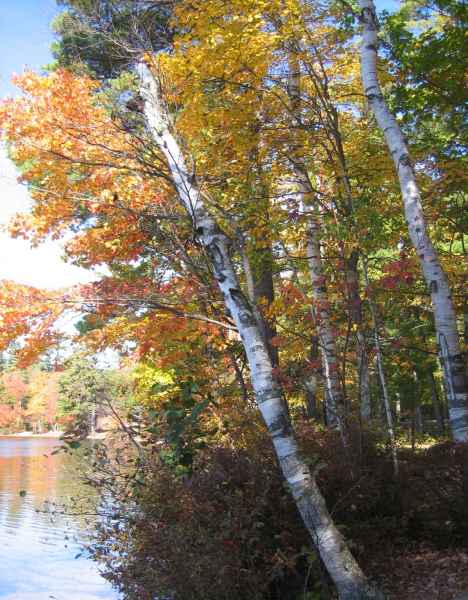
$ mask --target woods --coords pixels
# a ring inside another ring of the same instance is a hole
[[[61,410],[87,423],[89,411],[73,403],[73,381],[84,388],[83,403],[92,405],[107,384],[106,398],[120,397],[117,413],[123,432],[120,463],[105,449],[90,483],[112,495],[123,525],[120,534],[104,521],[92,552],[109,568],[108,577],[131,598],[337,598],[348,600],[394,597],[382,573],[377,573],[364,546],[388,534],[397,549],[399,537],[459,549],[466,543],[468,404],[466,365],[466,146],[461,39],[466,13],[452,0],[404,2],[394,14],[377,15],[374,3],[238,0],[178,1],[66,0],[56,23],[55,62],[42,74],[26,71],[14,78],[23,95],[0,104],[0,125],[8,151],[32,197],[32,212],[15,216],[10,233],[39,245],[49,237],[66,239],[66,260],[96,272],[96,282],[52,291],[2,281],[0,347],[16,358],[16,369],[25,369],[51,348],[79,343],[89,357],[111,347],[131,373],[133,384],[97,383],[86,365],[74,364]],[[256,505],[247,489],[274,489],[258,510],[264,532],[234,567],[227,555],[241,542],[223,536],[230,525],[196,516],[208,493],[216,498],[217,472],[229,498],[217,500],[222,514],[239,516]],[[161,531],[167,527],[182,545],[191,527],[202,532],[207,548],[221,535],[226,571],[226,592],[195,579],[191,593],[172,577],[184,562],[203,572],[196,551],[176,554]],[[440,483],[443,499],[430,492],[437,516],[433,524],[424,499],[417,508],[408,500],[426,471],[436,478],[437,464],[449,474]],[[255,589],[236,587],[243,568],[258,582]],[[79,315],[75,336],[63,330],[63,317]],[[438,57],[452,63],[446,78],[440,76]],[[299,532],[293,542],[281,538],[287,528]],[[142,572],[134,553],[155,575]],[[120,556],[114,569],[110,556],[117,547]],[[366,530],[376,514],[378,518],[373,535]],[[282,506],[278,520],[264,516]],[[417,520],[425,531],[421,539],[415,534]],[[186,510],[187,532],[178,528]],[[250,508],[236,502],[235,488]],[[135,520],[122,516],[133,506]]]
[[[0,362],[0,432],[5,433],[15,433],[29,431],[40,434],[55,431],[82,430],[83,434],[94,434],[97,429],[112,429],[113,421],[108,403],[111,400],[117,410],[131,409],[133,401],[131,372],[124,370],[99,369],[90,358],[77,353],[59,364],[46,357],[26,369],[17,369],[12,362],[5,359]]]

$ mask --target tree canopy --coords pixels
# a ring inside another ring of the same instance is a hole
[[[1,314],[0,349],[15,348],[20,367],[27,366],[65,337],[60,325],[64,314],[80,315],[75,340],[90,354],[111,347],[135,364],[135,397],[146,416],[149,435],[165,437],[164,463],[185,476],[192,475],[197,455],[210,443],[245,448],[262,428],[253,409],[258,408],[297,507],[341,598],[380,598],[379,592],[367,581],[330,517],[316,482],[316,468],[301,456],[296,432],[309,417],[336,432],[346,453],[351,451],[354,429],[378,428],[389,448],[395,481],[399,475],[397,437],[405,425],[414,434],[425,420],[440,436],[448,432],[462,445],[468,441],[468,390],[465,373],[466,303],[463,293],[466,252],[466,155],[464,90],[464,8],[449,0],[406,2],[393,15],[384,15],[380,31],[372,0],[355,4],[293,0],[181,0],[177,1],[67,0],[56,22],[55,62],[45,75],[27,71],[15,78],[23,96],[0,104],[0,129],[34,203],[31,213],[14,218],[10,231],[38,245],[48,237],[67,237],[66,258],[74,264],[105,273],[94,283],[52,292],[5,282],[0,290]],[[58,410],[87,422],[94,400],[107,385],[83,357],[60,379]]]

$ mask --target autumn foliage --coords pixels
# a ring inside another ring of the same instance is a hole
[[[405,225],[400,190],[383,136],[363,95],[357,49],[358,20],[352,5],[298,0],[181,0],[165,8],[158,25],[170,35],[144,45],[135,10],[130,29],[111,30],[92,13],[94,4],[67,2],[74,28],[86,21],[88,29],[68,31],[66,20],[59,26],[66,43],[95,34],[96,57],[89,46],[79,60],[62,43],[56,65],[41,75],[28,70],[14,78],[22,96],[0,103],[0,131],[32,200],[31,213],[17,215],[9,225],[11,235],[25,238],[35,246],[50,237],[66,239],[65,253],[69,263],[93,270],[94,282],[49,292],[7,281],[0,283],[0,350],[16,360],[16,370],[2,373],[0,428],[15,427],[14,422],[43,420],[51,427],[57,417],[55,379],[35,371],[27,384],[19,372],[61,343],[67,347],[79,343],[88,355],[112,348],[132,370],[131,396],[135,402],[122,421],[135,447],[143,440],[154,472],[137,463],[132,475],[136,480],[142,467],[144,481],[136,495],[142,506],[143,521],[127,522],[126,534],[115,535],[125,560],[108,576],[139,597],[176,591],[176,598],[279,598],[286,577],[305,579],[311,571],[325,585],[326,578],[313,555],[304,550],[293,505],[287,503],[256,412],[245,339],[228,309],[217,268],[227,258],[203,242],[196,207],[184,205],[176,171],[158,140],[161,132],[150,130],[136,64],[142,60],[160,91],[167,126],[186,158],[182,180],[194,185],[217,229],[227,241],[229,261],[240,286],[236,297],[259,329],[272,367],[272,386],[282,390],[288,418],[340,519],[356,533],[357,554],[363,557],[361,543],[379,546],[372,533],[358,530],[359,516],[372,529],[372,510],[396,538],[395,521],[414,540],[417,517],[409,490],[417,490],[425,465],[413,463],[398,445],[406,435],[415,452],[418,438],[426,434],[447,435],[450,391],[429,293]],[[457,94],[449,93],[454,110],[435,127],[413,90],[424,88],[423,66],[438,74],[423,46],[456,34],[455,21],[445,14],[427,19],[407,2],[398,15],[386,20],[382,34],[388,42],[379,58],[379,79],[391,109],[410,136],[411,149],[427,227],[448,278],[461,327],[465,310],[463,259],[466,258],[463,209],[466,203],[465,155],[453,129],[462,107]],[[453,450],[458,466],[441,484],[457,497],[455,535],[459,535],[458,495],[449,483],[461,475],[458,448],[444,447],[436,457],[446,468]],[[390,456],[402,458],[402,488],[397,493],[398,469],[389,472]],[[104,523],[98,549],[114,542],[111,525]],[[426,95],[435,117],[442,114],[434,90]],[[190,532],[190,549],[182,549],[187,533],[178,526],[182,514]],[[415,79],[405,57],[404,44],[412,51]],[[339,427],[343,445],[352,450],[337,449],[338,437],[328,427]],[[76,334],[64,330],[64,318],[76,322]],[[315,453],[327,455],[327,469],[319,468]],[[119,488],[114,495],[124,508],[129,500]],[[306,580],[303,593],[312,599],[315,586]],[[406,29],[410,12],[421,28]],[[442,519],[451,511],[435,499]],[[156,567],[141,571],[150,554]],[[444,538],[436,526],[428,536]],[[165,572],[158,552],[172,567]],[[387,492],[399,507],[393,514]],[[110,16],[118,3],[106,3]],[[212,579],[211,597],[207,594],[207,579]]]

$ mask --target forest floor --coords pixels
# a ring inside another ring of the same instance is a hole
[[[460,549],[436,549],[422,543],[419,547],[415,547],[402,552],[396,552],[392,555],[378,556],[370,563],[370,574],[376,577],[389,600],[455,600],[465,593],[468,600],[468,552]]]
[[[389,469],[388,457],[382,462],[383,455],[373,454],[380,445],[366,445],[362,465],[362,478],[355,487],[346,478],[346,471],[322,471],[323,488],[327,490],[330,504],[337,501],[340,510],[339,521],[347,527],[347,536],[354,542],[360,563],[367,574],[378,583],[388,600],[468,600],[468,506],[466,498],[465,465],[467,458],[465,448],[448,440],[420,439],[413,447],[403,439],[399,445],[400,476],[396,486]],[[328,464],[333,464],[328,457],[333,451],[328,440],[321,450]]]

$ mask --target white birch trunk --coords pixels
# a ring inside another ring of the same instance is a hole
[[[306,416],[310,419],[317,419],[317,388],[318,388],[316,375],[311,375],[305,380],[303,385],[305,390]]]
[[[468,385],[463,357],[461,352],[455,313],[448,281],[440,263],[437,253],[428,234],[422,208],[421,197],[405,138],[399,125],[384,99],[378,78],[377,67],[378,54],[377,19],[373,0],[359,0],[363,30],[361,49],[361,72],[365,96],[384,135],[398,175],[404,207],[405,215],[411,239],[418,256],[426,283],[431,296],[438,343],[448,395],[450,424],[454,440],[460,442],[468,442]]]
[[[325,273],[321,253],[320,230],[320,216],[316,208],[311,201],[313,192],[306,174],[306,168],[301,161],[296,159],[292,163],[298,189],[298,202],[302,210],[311,212],[308,217],[306,249],[314,304],[314,314],[318,333],[320,353],[326,390],[325,397],[325,404],[327,425],[340,428],[344,445],[348,443],[344,415],[344,398],[343,389],[339,374],[340,366],[336,349],[335,337],[331,323]],[[298,58],[292,53],[289,57],[288,94],[291,104],[291,112],[296,122],[301,123],[301,70]]]
[[[170,118],[162,101],[158,82],[146,65],[140,65],[139,70],[142,96],[145,102],[145,114],[149,130],[164,156],[179,199],[192,218],[195,232],[210,258],[214,274],[226,305],[235,323],[241,337],[248,361],[255,398],[271,437],[282,472],[289,485],[299,511],[342,600],[359,600],[382,597],[369,584],[349,550],[342,535],[333,523],[317,485],[314,475],[301,457],[296,439],[285,412],[282,391],[273,376],[273,368],[267,347],[248,301],[240,289],[231,258],[229,239],[220,229],[206,208],[202,197],[187,170],[183,154],[171,130]]]

